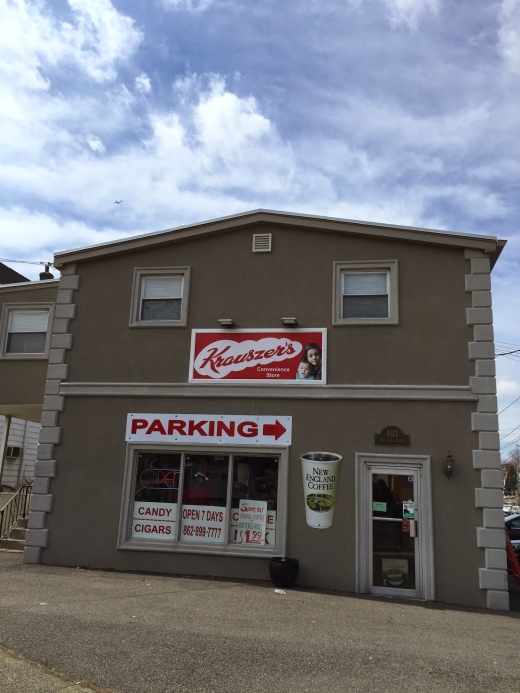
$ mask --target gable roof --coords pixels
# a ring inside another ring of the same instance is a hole
[[[0,262],[0,285],[11,284],[15,283],[26,282],[30,280],[28,279],[11,268]]]
[[[54,266],[58,268],[67,263],[127,252],[196,237],[249,227],[264,223],[281,227],[290,227],[327,232],[351,234],[364,236],[480,250],[489,253],[493,265],[506,242],[490,236],[463,234],[444,231],[318,216],[258,209],[251,211],[188,225],[91,246],[84,248],[59,252],[54,255]]]

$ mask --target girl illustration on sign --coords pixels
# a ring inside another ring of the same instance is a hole
[[[320,346],[316,343],[308,343],[303,350],[302,358],[297,370],[296,377],[297,380],[322,380],[322,351]]]

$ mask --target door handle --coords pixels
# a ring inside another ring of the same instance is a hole
[[[417,533],[417,521],[411,518],[410,523],[410,537],[413,538],[417,538],[418,534]]]

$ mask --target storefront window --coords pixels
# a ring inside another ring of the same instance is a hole
[[[126,547],[141,547],[144,543],[165,549],[173,549],[177,546],[186,550],[191,543],[203,550],[210,548],[229,551],[228,546],[239,552],[249,549],[272,551],[277,550],[277,522],[280,467],[280,455],[243,455],[191,452],[157,452],[137,450],[133,454],[131,521],[124,533],[122,544]]]
[[[233,487],[231,507],[230,530],[230,543],[241,544],[261,545],[272,547],[276,546],[276,519],[278,484],[278,457],[267,457],[235,456],[233,463]],[[260,525],[265,524],[265,528],[253,529],[247,534],[249,527],[241,526],[247,524],[246,517],[240,522],[240,508],[244,500],[255,501],[256,504],[250,503],[251,507],[256,507],[258,516],[264,514],[266,518],[260,517]],[[262,536],[257,535],[261,532]]]
[[[228,455],[185,455],[182,514],[180,540],[210,543],[225,543],[226,514],[229,460]]]
[[[135,486],[133,510],[131,536],[140,539],[144,538],[162,541],[171,541],[176,535],[178,492],[181,458],[181,454],[147,453],[138,453],[135,474]]]

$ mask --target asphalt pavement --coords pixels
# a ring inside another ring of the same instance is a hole
[[[59,691],[106,691],[122,693],[317,693],[364,692],[384,693],[509,692],[515,689],[520,671],[518,652],[520,613],[500,613],[419,602],[395,600],[296,588],[279,595],[269,583],[121,573],[22,564],[21,554],[0,553],[0,693],[52,693]]]

